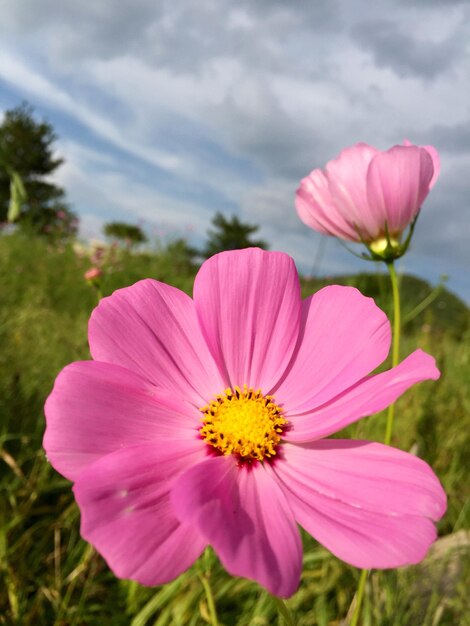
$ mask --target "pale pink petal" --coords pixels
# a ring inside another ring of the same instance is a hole
[[[429,184],[429,188],[432,189],[440,173],[440,159],[439,154],[437,150],[434,146],[431,145],[419,146],[424,149],[428,152],[432,159],[433,163],[433,169],[434,171],[433,176]],[[405,139],[402,145],[408,146],[412,146],[413,144],[409,140]]]
[[[349,222],[355,231],[359,230],[363,239],[374,239],[377,235],[379,229],[375,207],[368,202],[366,182],[368,167],[373,158],[379,153],[377,149],[364,143],[358,143],[351,147],[344,149],[337,158],[329,162],[325,169],[331,195],[333,201],[345,221]],[[356,236],[355,240],[360,242],[360,237]]]
[[[115,365],[91,361],[71,363],[58,375],[53,390],[46,401],[45,412],[47,425],[44,440],[44,446],[49,460],[56,470],[73,481],[82,469],[102,456],[121,448],[164,438],[170,438],[187,446],[189,441],[194,447],[202,447],[197,437],[200,420],[200,412],[177,395],[172,396],[159,392],[138,374]]]
[[[74,487],[75,496],[81,511],[81,535],[95,547],[118,577],[133,579],[144,585],[160,585],[173,580],[193,564],[207,544],[192,523],[181,523],[174,515],[169,497],[169,490],[179,473],[201,458],[201,453],[195,454],[191,448],[168,449],[166,444],[147,444],[117,451],[100,459],[83,471],[78,477]]]
[[[286,439],[293,442],[304,442],[325,437],[338,431],[361,418],[378,412],[392,404],[395,400],[416,383],[429,379],[436,380],[440,374],[436,367],[434,358],[420,350],[416,350],[396,367],[382,373],[365,378],[329,402],[302,414],[296,414],[287,409],[285,415],[291,427],[285,434]]]
[[[434,172],[432,156],[424,149],[414,146],[395,146],[389,150],[378,154],[371,161],[367,176],[367,194],[369,203],[381,217],[382,225],[385,217],[390,235],[397,235],[403,231],[418,213],[424,200],[429,193],[430,185]]]
[[[440,159],[439,154],[435,147],[430,145],[422,146],[422,148],[426,150],[432,159],[433,165],[433,175],[429,183],[429,189],[431,190],[435,184],[438,177],[440,173]]]
[[[203,264],[196,278],[194,286],[194,300],[201,327],[210,349],[221,370],[229,381],[231,387],[247,385],[256,389],[260,388],[266,393],[281,377],[290,359],[298,338],[301,304],[299,280],[293,260],[285,254],[276,252],[267,252],[254,248],[216,254]],[[214,393],[222,390],[212,388]]]
[[[346,562],[361,568],[390,568],[420,562],[437,535],[432,520],[439,520],[446,510],[446,497],[441,485],[427,464],[410,454],[376,443],[342,440],[325,440],[302,446],[284,444],[283,458],[275,464],[274,469],[298,523],[331,552]]]
[[[357,289],[351,287],[331,286],[323,289],[304,301],[302,307],[301,340],[296,353],[285,378],[276,389],[272,391],[278,404],[283,405],[284,409],[294,414],[317,407],[330,400],[363,378],[384,361],[388,353],[390,345],[390,327],[387,317],[375,304],[373,300],[362,295]]]
[[[349,221],[345,220],[337,208],[331,197],[328,181],[325,175],[320,169],[316,169],[301,181],[300,186],[296,193],[295,204],[300,219],[308,226],[325,234],[336,236],[347,240],[358,241],[358,235],[356,231]]]
[[[275,595],[285,597],[292,595],[298,587],[302,564],[302,548],[299,533],[289,506],[271,473],[261,463],[254,468],[238,467],[233,458],[216,457],[189,469],[176,483],[172,493],[172,500],[176,513],[180,519],[195,526],[215,550],[222,563],[230,574],[255,580]]]
[[[178,289],[156,281],[148,279],[139,282],[130,287],[118,290],[108,298],[104,298],[93,312],[89,325],[90,350],[94,359],[123,366],[134,371],[157,386],[180,394],[200,408],[213,394],[226,386],[219,373],[199,329],[192,300]]]
[[[433,146],[418,147],[405,140],[404,146],[396,146],[384,152],[361,142],[342,151],[338,157],[327,164],[324,172],[318,169],[302,180],[296,196],[296,208],[301,219],[309,226],[321,232],[349,240],[371,242],[386,235],[386,226],[391,236],[398,238],[417,215],[425,198],[437,179],[440,168],[439,155]]]

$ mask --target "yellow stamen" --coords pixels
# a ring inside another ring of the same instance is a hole
[[[244,384],[243,392],[238,386],[233,389],[227,388],[223,394],[218,395],[209,404],[201,409],[204,415],[200,434],[205,441],[224,455],[235,454],[243,461],[262,460],[276,455],[276,450],[287,422],[279,406],[275,404],[271,396],[264,396],[260,390],[255,391]]]
[[[400,245],[399,239],[393,237],[389,237],[389,238],[382,236],[373,241],[369,243],[369,248],[375,253],[379,255],[383,254],[390,246],[392,250],[396,250]]]

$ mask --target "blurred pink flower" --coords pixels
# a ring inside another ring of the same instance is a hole
[[[93,361],[71,363],[59,375],[45,408],[47,423],[44,446],[52,466],[75,483],[73,488],[81,513],[81,535],[102,554],[116,575],[148,585],[165,584],[187,569],[210,543],[229,573],[253,579],[278,596],[289,597],[298,587],[302,565],[302,546],[297,523],[341,559],[362,568],[388,568],[421,561],[437,534],[433,523],[444,514],[447,498],[428,464],[403,451],[373,442],[325,438],[361,418],[383,409],[415,383],[440,376],[432,357],[418,349],[393,369],[368,377],[386,358],[390,345],[390,327],[384,312],[354,288],[331,286],[302,301],[298,277],[293,260],[285,254],[251,249],[218,254],[203,264],[195,280],[194,300],[174,287],[146,279],[101,300],[89,322],[89,341]]]
[[[88,281],[92,281],[102,276],[102,271],[100,268],[96,267],[92,267],[84,273],[84,278]]]
[[[381,252],[386,243],[387,233],[393,247],[399,248],[403,231],[410,225],[417,216],[422,204],[435,182],[440,170],[438,153],[432,146],[418,147],[406,140],[403,145],[397,145],[384,152],[364,143],[359,143],[342,151],[336,159],[328,162],[324,170],[316,169],[302,180],[296,194],[296,209],[301,220],[315,230],[350,241],[367,243],[375,251]]]

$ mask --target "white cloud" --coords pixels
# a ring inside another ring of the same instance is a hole
[[[96,113],[94,109],[76,100],[64,90],[58,87],[54,83],[33,70],[20,60],[3,50],[0,55],[0,74],[4,80],[19,88],[31,97],[36,98],[48,105],[68,113],[99,136],[107,140],[117,147],[164,169],[172,171],[183,167],[180,159],[174,155],[161,152],[141,145],[128,140],[122,130],[108,118]]]
[[[310,262],[312,236],[298,220],[292,207],[298,179],[335,156],[342,147],[363,140],[385,149],[407,137],[413,141],[443,143],[443,168],[440,185],[431,195],[418,228],[413,254],[425,256],[432,253],[442,266],[451,261],[463,271],[470,260],[465,230],[470,192],[466,156],[470,154],[469,72],[470,11],[467,3],[382,0],[379,4],[362,0],[291,4],[275,1],[201,0],[197,5],[180,0],[124,0],[110,12],[107,0],[76,4],[45,0],[38,12],[34,0],[7,0],[0,29],[0,76],[23,96],[48,107],[52,124],[55,110],[68,115],[105,143],[106,152],[97,153],[95,146],[71,132],[59,145],[67,161],[58,175],[81,214],[106,219],[113,213],[151,220],[156,211],[174,224],[194,223],[201,234],[206,230],[212,209],[238,210],[246,221],[258,221],[273,247],[293,252],[303,265]],[[332,267],[349,267],[344,253],[328,242],[325,260]],[[137,167],[136,158],[149,166],[147,181]],[[447,206],[444,220],[439,208]]]
[[[101,226],[104,222],[116,219],[132,222],[145,221],[151,224],[167,222],[172,229],[184,231],[190,223],[196,232],[204,233],[208,224],[208,215],[201,212],[201,207],[187,200],[178,200],[167,194],[159,193],[152,185],[139,183],[123,170],[116,159],[92,150],[74,142],[66,142],[67,160],[55,175],[56,182],[66,188],[73,203],[81,208],[81,216],[85,216],[85,229],[87,236],[97,236],[99,232],[89,233],[92,226]],[[91,219],[92,214],[96,219]]]

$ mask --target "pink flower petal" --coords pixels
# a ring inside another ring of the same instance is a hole
[[[364,239],[375,238],[378,233],[377,215],[374,206],[369,204],[367,196],[366,178],[369,165],[374,157],[379,153],[377,149],[364,143],[358,143],[351,147],[344,149],[337,158],[329,162],[325,169],[328,180],[331,197],[343,219],[351,224],[356,234],[354,240],[360,242],[360,238],[357,234],[357,228]]]
[[[414,146],[395,146],[389,150],[378,154],[371,161],[367,175],[367,194],[369,203],[380,217],[380,224],[387,222],[389,233],[393,235],[400,234],[414,218],[417,214],[430,189],[430,185],[434,173],[433,160],[431,156],[425,149]]]
[[[389,568],[420,562],[437,535],[432,520],[439,520],[446,508],[446,497],[439,482],[427,464],[410,454],[376,443],[342,440],[325,440],[301,446],[287,444],[283,446],[283,458],[273,467],[299,524],[335,555],[354,566],[364,568]]]
[[[93,312],[89,325],[89,341],[93,359],[121,365],[132,370],[159,387],[175,391],[199,407],[205,404],[213,394],[226,386],[220,375],[201,334],[196,317],[192,300],[180,290],[159,282],[148,279],[139,282],[130,287],[118,290],[108,298],[104,298]]]
[[[424,149],[428,152],[432,159],[433,163],[433,169],[434,171],[433,176],[429,184],[429,188],[432,189],[440,173],[440,158],[438,152],[434,146],[431,145],[419,146]],[[411,146],[413,145],[409,140],[405,139],[403,142],[403,146]]]
[[[439,155],[433,146],[418,147],[405,140],[404,146],[395,146],[387,151],[381,151],[362,142],[342,151],[338,157],[327,164],[324,172],[318,169],[302,180],[296,196],[296,208],[300,218],[313,229],[351,241],[370,243],[386,236],[386,227],[392,237],[400,238],[403,232],[416,216],[425,198],[437,179],[440,168]]]
[[[268,392],[283,374],[290,359],[298,338],[301,305],[299,280],[293,260],[285,254],[252,248],[217,254],[204,263],[196,278],[194,286],[194,300],[201,327],[210,349],[231,387],[245,385]],[[221,389],[212,388],[212,395]]]
[[[183,521],[194,524],[205,538],[214,548],[222,563],[230,574],[255,580],[275,595],[285,597],[292,595],[298,587],[302,564],[302,548],[299,533],[288,504],[270,472],[261,463],[252,469],[237,467],[233,458],[216,457],[189,469],[176,483],[172,493],[172,500],[177,516]]]
[[[200,425],[200,412],[182,399],[160,393],[149,383],[133,372],[112,364],[90,361],[71,363],[57,377],[53,390],[47,400],[45,407],[47,426],[44,438],[44,446],[49,460],[56,469],[69,479],[74,480],[82,469],[102,456],[124,447],[171,437],[186,447],[190,441],[193,447],[201,447],[201,443],[197,438],[197,430]]]
[[[117,451],[98,460],[80,474],[74,487],[75,496],[81,511],[81,535],[99,551],[117,576],[135,580],[144,585],[159,585],[171,581],[192,565],[206,546],[206,542],[198,532],[194,524],[181,522],[176,519],[169,500],[169,491],[173,482],[180,472],[202,457],[190,448],[168,449],[167,445],[147,444]]]
[[[371,298],[364,297],[357,289],[351,287],[331,286],[323,289],[304,301],[302,306],[301,343],[284,379],[273,393],[277,403],[281,403],[290,414],[294,414],[313,409],[330,400],[363,378],[383,362],[388,353],[390,345],[390,327],[387,317],[375,304]]]
[[[295,202],[297,212],[301,220],[308,226],[325,234],[331,235],[350,240],[357,241],[357,233],[351,225],[340,213],[331,197],[328,180],[323,172],[319,169],[315,169],[306,177],[301,181],[300,186],[296,193]]]
[[[431,190],[435,184],[438,177],[440,173],[440,158],[438,152],[435,147],[430,145],[422,146],[422,148],[426,150],[432,159],[433,165],[433,175],[431,180],[429,183],[429,189]]]
[[[420,350],[416,350],[396,367],[377,375],[365,378],[329,402],[300,415],[286,411],[286,417],[293,428],[285,433],[285,438],[292,442],[304,442],[325,437],[338,431],[361,418],[378,412],[387,407],[412,386],[419,382],[430,379],[436,380],[441,375],[436,367],[434,358]]]

